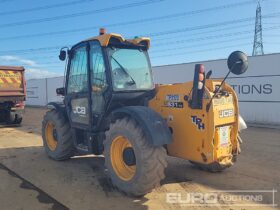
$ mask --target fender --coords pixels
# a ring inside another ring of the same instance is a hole
[[[112,119],[114,120],[122,118],[126,116],[133,118],[137,123],[141,125],[150,144],[154,145],[155,146],[160,146],[164,145],[169,144],[172,142],[172,136],[167,124],[165,120],[157,113],[151,109],[147,107],[143,106],[127,106],[129,107],[125,107],[117,109],[112,112]]]
[[[47,104],[47,108],[49,109],[53,109],[57,110],[62,113],[66,116],[67,116],[65,106],[63,103],[57,102],[51,102]]]
[[[239,124],[239,132],[245,129],[247,129],[247,125],[244,120],[241,116],[240,114],[238,118]]]

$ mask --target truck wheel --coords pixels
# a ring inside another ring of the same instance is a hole
[[[6,123],[9,125],[14,124],[16,120],[16,114],[14,112],[8,111],[7,110],[6,119]]]
[[[155,187],[160,185],[160,181],[165,177],[164,170],[167,166],[166,155],[165,149],[161,146],[154,146],[148,143],[143,128],[132,119],[130,118],[124,118],[118,120],[110,125],[110,129],[106,133],[106,139],[104,143],[105,166],[107,169],[113,184],[119,189],[127,194],[135,196],[140,196],[149,192]]]
[[[73,142],[71,133],[69,123],[65,117],[59,111],[55,110],[51,110],[46,113],[43,120],[42,125],[42,135],[44,147],[46,152],[49,157],[55,160],[63,160],[68,159],[74,155],[74,144]]]
[[[5,120],[8,125],[19,124],[21,124],[22,120],[22,116],[18,114],[17,114],[14,112],[8,111],[6,115],[6,120]]]
[[[22,119],[22,116],[17,115],[16,117],[15,124],[20,125],[22,121],[23,117]]]

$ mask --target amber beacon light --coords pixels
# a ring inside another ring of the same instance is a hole
[[[104,28],[100,28],[99,31],[99,35],[104,35],[106,33],[106,29]]]

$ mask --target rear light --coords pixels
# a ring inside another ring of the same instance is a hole
[[[204,65],[200,64],[199,65],[198,83],[198,89],[201,90],[202,89],[204,84],[203,85],[204,77]]]
[[[204,65],[200,64],[196,64],[195,67],[195,71],[193,84],[192,93],[192,99],[190,104],[192,109],[202,109],[202,102],[204,89],[205,77],[205,70]]]
[[[201,80],[201,83],[204,79],[204,74],[203,73],[199,73],[199,78],[198,78],[200,82]]]
[[[198,64],[199,66],[199,73],[203,73],[202,74],[205,72],[204,68],[205,70],[204,65],[200,64]]]
[[[24,107],[25,103],[24,105],[24,101],[18,101],[20,102],[16,102],[15,107],[20,108],[20,107]]]
[[[201,90],[203,87],[203,82],[199,81],[198,84],[198,90]]]

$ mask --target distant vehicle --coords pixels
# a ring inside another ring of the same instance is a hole
[[[24,74],[24,67],[4,66],[0,66],[0,122],[8,124],[21,124],[24,110],[24,102],[26,98],[26,84]]]

